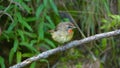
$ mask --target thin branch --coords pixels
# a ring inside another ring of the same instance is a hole
[[[91,36],[80,40],[76,40],[64,45],[64,46],[57,47],[57,48],[46,51],[41,53],[36,56],[34,56],[25,60],[22,62],[12,66],[9,68],[20,68],[25,66],[33,62],[34,61],[35,61],[45,58],[49,57],[49,56],[54,54],[58,52],[64,51],[73,47],[78,46],[82,44],[84,44],[92,41],[99,40],[100,39],[109,37],[119,35],[120,34],[120,30],[116,30],[114,31],[109,32],[93,35],[95,36]]]

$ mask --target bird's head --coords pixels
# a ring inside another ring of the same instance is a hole
[[[76,28],[73,23],[69,22],[66,22],[58,24],[57,29],[56,27],[57,30],[68,31],[70,34],[72,32],[74,28]]]

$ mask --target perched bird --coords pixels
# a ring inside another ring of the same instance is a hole
[[[52,36],[53,40],[54,40],[59,43],[64,43],[70,41],[72,38],[74,33],[73,29],[76,28],[71,22],[62,22],[58,24],[56,28],[57,29],[51,30],[50,31],[50,32]]]

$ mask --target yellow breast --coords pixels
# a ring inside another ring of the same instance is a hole
[[[56,31],[52,33],[50,34],[52,34],[52,38],[56,41],[60,43],[64,43],[70,41],[72,39],[74,32],[69,33],[65,31]]]

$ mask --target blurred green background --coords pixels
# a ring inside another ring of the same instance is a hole
[[[83,38],[100,33],[106,32],[119,29],[120,25],[120,0],[0,0],[0,30],[1,28],[0,37],[0,64],[1,68],[8,68],[8,67],[23,61],[24,60],[28,58],[43,52],[44,51],[52,49],[58,47],[59,44],[52,40],[50,35],[48,31],[55,28],[58,23],[62,21],[65,21],[72,20],[68,17],[70,16],[73,18],[81,30],[81,32],[79,32],[76,28],[75,33],[73,40],[83,39]],[[90,68],[88,67],[97,68],[119,68],[120,66],[120,48],[119,50],[120,44],[120,39],[119,35],[114,37],[106,38],[91,42],[87,44],[84,44],[66,51],[64,55],[61,56],[61,53],[58,53],[49,57],[49,58],[36,61],[25,67],[23,68],[50,68],[54,67],[59,68]]]

